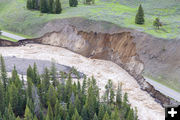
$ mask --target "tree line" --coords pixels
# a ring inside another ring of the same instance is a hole
[[[27,9],[32,10],[40,10],[42,14],[43,13],[47,13],[60,14],[62,11],[61,4],[60,0],[27,0]]]
[[[82,84],[80,84],[79,75],[76,69],[73,68],[69,73],[57,72],[54,62],[50,69],[46,68],[44,69],[44,73],[39,76],[36,64],[34,63],[33,67],[29,66],[27,70],[27,81],[24,80],[23,76],[19,76],[15,66],[12,72],[12,76],[8,78],[7,75],[5,64],[3,57],[1,55],[0,60],[1,64],[1,69],[0,76],[1,74],[0,83],[0,120],[22,120],[20,119],[29,120],[137,120],[137,110],[134,111],[129,105],[127,93],[124,94],[122,99],[122,92],[120,83],[117,90],[113,90],[113,84],[110,79],[105,87],[106,91],[101,99],[99,93],[100,88],[97,86],[96,81],[94,77],[88,78],[84,76]],[[73,82],[71,74],[75,74],[78,78],[77,82]]]

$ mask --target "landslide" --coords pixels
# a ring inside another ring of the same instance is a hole
[[[130,32],[131,36],[133,36],[133,41],[136,45],[136,52],[138,55],[140,60],[142,60],[144,64],[144,74],[155,79],[164,84],[180,92],[180,65],[179,67],[180,61],[180,38],[174,39],[173,40],[163,39],[157,38],[139,31],[125,28],[122,28],[114,24],[108,22],[102,21],[98,21],[88,20],[84,18],[75,17],[75,18],[58,19],[56,20],[51,21],[46,24],[38,31],[36,35],[38,36],[42,36],[47,33],[50,33],[55,31],[57,32],[63,29],[65,26],[70,25],[75,26],[78,31],[90,32],[93,31],[99,33],[108,33],[112,34],[115,33]],[[155,31],[158,32],[160,31]]]
[[[163,95],[158,91],[155,90],[154,87],[145,81],[141,74],[144,68],[144,66],[138,55],[136,51],[136,43],[132,41],[135,39],[133,38],[130,32],[126,32],[114,33],[111,34],[107,33],[87,32],[83,31],[79,31],[73,26],[69,26],[69,25],[57,32],[46,33],[45,35],[41,37],[36,39],[19,41],[18,43],[21,44],[33,43],[37,43],[55,46],[62,47],[63,47],[87,57],[95,59],[101,59],[113,61],[115,63],[119,65],[129,72],[137,81],[143,90],[147,91],[150,95],[154,97],[156,101],[160,102],[162,104],[170,104],[170,99]]]

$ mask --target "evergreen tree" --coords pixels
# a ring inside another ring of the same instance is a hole
[[[1,68],[1,79],[2,79],[5,91],[6,91],[8,82],[6,69],[4,59],[2,55],[0,56]]]
[[[121,108],[122,100],[122,89],[121,91],[122,87],[122,83],[121,86],[118,82],[118,87],[116,95],[116,105],[120,108]]]
[[[33,120],[33,115],[30,110],[28,106],[26,106],[25,112],[25,116],[24,120]]]
[[[127,119],[130,108],[129,104],[128,103],[128,96],[126,92],[123,97],[123,106],[122,104],[123,108],[124,114],[123,112],[125,119]]]
[[[61,5],[61,4],[60,0],[56,0],[56,4],[55,11],[56,14],[60,14],[62,10]]]
[[[49,13],[53,13],[53,8],[54,0],[48,0],[48,9]]]
[[[32,100],[33,99],[27,98],[27,102],[26,107],[28,107],[28,109],[29,109],[31,114],[34,114],[34,107],[35,109],[34,104]]]
[[[66,97],[65,101],[67,104],[72,94],[72,81],[71,74],[68,75],[68,80],[66,82],[65,91]]]
[[[144,24],[145,20],[144,19],[144,11],[141,4],[140,5],[138,9],[138,11],[135,18],[135,23],[137,24],[141,24],[139,25]]]
[[[0,79],[0,113],[4,113],[5,107],[5,97],[4,94],[5,96],[4,88]]]
[[[81,115],[83,120],[88,120],[89,119],[88,116],[88,111],[86,106],[84,104],[82,111],[81,110]]]
[[[98,118],[96,114],[95,112],[93,120],[98,120]]]
[[[19,116],[14,120],[21,120]]]
[[[77,109],[78,113],[81,113],[81,105],[78,95],[76,95],[75,102],[75,108]]]
[[[33,84],[30,78],[31,77],[27,77],[27,97],[31,99],[32,99],[32,88]]]
[[[57,76],[57,70],[54,62],[52,62],[50,74],[51,76],[51,80],[54,87],[56,87],[58,85]],[[52,0],[50,0],[50,1],[51,1]]]
[[[69,3],[70,7],[76,7],[78,4],[78,0],[69,0]]]
[[[47,106],[47,100],[48,102],[47,94],[49,89],[50,83],[50,78],[49,71],[46,67],[42,76],[41,89],[40,94],[42,103],[46,108]]]
[[[77,109],[75,109],[75,112],[73,116],[72,115],[72,120],[82,120],[81,116],[78,114]]]
[[[94,115],[96,111],[97,106],[95,105],[97,105],[96,102],[96,97],[92,87],[91,85],[88,89],[88,95],[86,100],[86,104],[85,105],[87,106],[88,114],[89,118],[92,119],[93,119]]]
[[[156,18],[153,23],[153,26],[157,27],[159,29],[162,25],[159,18]]]
[[[32,0],[27,0],[27,4],[26,5],[27,9],[32,9]]]
[[[55,110],[54,114],[55,118],[54,116],[54,120],[60,120],[61,119],[60,112],[60,107],[61,107],[59,102],[57,98],[56,101],[55,108],[54,112]]]
[[[86,76],[84,76],[84,78],[82,88],[82,99],[81,100],[82,104],[85,104],[87,91],[87,85]]]
[[[105,110],[104,105],[101,104],[99,108],[98,119],[101,120],[102,120],[106,111]]]
[[[40,9],[41,13],[48,13],[48,9],[47,0],[40,0]]]
[[[37,0],[31,0],[31,3],[32,9],[35,9],[36,5],[35,7],[36,1]]]
[[[36,116],[36,114],[33,119],[34,120],[38,120]]]
[[[46,118],[46,120],[53,120],[53,113],[50,103],[48,106],[48,112]]]
[[[12,108],[16,115],[18,115],[19,111],[18,113],[19,109],[19,105],[18,102],[19,104],[18,98],[18,94],[19,96],[18,91],[18,90],[14,84],[13,82],[9,87],[8,89],[9,95],[9,101],[12,106]]]
[[[134,120],[134,114],[133,109],[130,109],[128,113],[127,120]]]
[[[53,86],[51,85],[50,85],[47,96],[48,96],[48,103],[50,104],[52,109],[54,109],[56,102],[56,92]]]
[[[34,78],[32,66],[31,68],[30,64],[27,70],[27,79],[28,77],[32,80]]]
[[[40,78],[37,70],[37,66],[36,63],[34,63],[33,70],[32,82],[36,85],[40,84]]]
[[[8,108],[5,108],[5,112],[3,118],[3,120],[15,120],[16,119],[12,109],[11,104],[9,104]]]
[[[104,116],[102,120],[110,120],[109,115],[107,112],[104,114]]]
[[[112,112],[111,116],[111,120],[120,120],[120,118],[119,113],[117,108],[114,108],[116,109]]]

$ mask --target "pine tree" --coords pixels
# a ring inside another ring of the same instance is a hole
[[[48,13],[48,9],[47,0],[40,0],[40,9],[41,13]]]
[[[114,108],[116,109],[112,112],[111,116],[111,120],[120,120],[120,118],[119,113],[117,108]]]
[[[35,114],[33,120],[38,120]]]
[[[33,115],[30,110],[28,106],[26,106],[25,112],[25,116],[24,120],[33,120]]]
[[[54,0],[48,0],[48,9],[49,13],[53,13],[53,10]]]
[[[109,115],[107,112],[104,114],[104,116],[102,120],[110,120]]]
[[[30,64],[27,70],[27,77],[28,77],[32,80],[34,78],[32,66],[31,68]]]
[[[21,120],[19,116],[14,120]]]
[[[52,62],[50,74],[51,76],[51,80],[54,87],[56,87],[58,85],[57,76],[57,70],[54,62]]]
[[[141,24],[139,25],[144,24],[145,20],[144,19],[144,11],[141,4],[140,5],[138,9],[138,11],[136,15],[135,22],[137,24]]]
[[[1,68],[1,79],[2,79],[5,91],[6,91],[8,82],[6,69],[4,59],[2,55],[0,56]]]
[[[0,79],[0,113],[4,113],[5,107],[5,97],[4,94],[5,96],[4,88]]]
[[[78,4],[78,0],[69,0],[69,3],[70,7],[76,7]]]
[[[48,96],[48,103],[50,104],[52,109],[54,109],[56,102],[56,92],[53,86],[51,85],[50,85],[47,96]]]
[[[54,114],[55,118],[54,116],[54,120],[60,120],[61,119],[60,112],[60,107],[61,107],[59,102],[57,98],[56,101],[55,108],[54,112],[55,110]]]
[[[74,0],[74,6],[72,7],[77,7],[78,3],[78,0]]]
[[[56,0],[56,4],[55,11],[56,14],[60,14],[62,10],[61,5],[61,4],[60,0]]]
[[[77,109],[75,109],[75,112],[73,116],[72,115],[72,120],[82,120],[81,116],[78,114]]]
[[[70,73],[68,76],[68,80],[66,82],[65,91],[66,97],[64,102],[67,102],[67,104],[72,94],[72,85],[73,87],[72,83],[72,79]]]
[[[104,105],[101,104],[99,108],[98,119],[101,120],[102,120],[106,111],[105,110]]]
[[[27,0],[27,4],[26,5],[27,9],[32,9],[32,0]]]
[[[86,106],[84,104],[82,111],[81,110],[81,115],[83,120],[88,120],[89,119],[88,115],[88,111]]]
[[[18,91],[18,90],[14,84],[13,82],[9,87],[8,89],[9,95],[9,101],[12,106],[12,108],[16,115],[18,115],[19,108],[18,110],[19,107],[19,105],[18,102],[19,104],[18,98],[18,94],[19,96]]]
[[[34,104],[32,100],[33,99],[27,98],[27,102],[26,106],[28,106],[28,108],[33,115],[34,113],[34,107],[35,109]]]
[[[96,97],[93,89],[91,85],[88,89],[88,93],[85,105],[87,106],[88,114],[89,118],[92,119],[93,119],[94,115],[96,111],[97,106],[95,105],[97,105],[96,102]]]
[[[69,0],[69,6],[72,7],[73,7],[73,0]]]
[[[96,114],[95,112],[93,120],[98,120],[98,118]]]
[[[32,82],[36,85],[40,84],[40,78],[37,70],[37,66],[36,63],[34,63],[33,70]]]
[[[27,97],[31,99],[32,99],[32,88],[33,84],[30,78],[28,76],[27,81]]]
[[[117,104],[118,108],[121,108],[122,100],[122,89],[121,91],[122,87],[122,83],[121,86],[118,82],[118,87],[116,95],[116,106]]]
[[[81,113],[81,105],[78,95],[76,95],[75,102],[75,108],[77,109],[78,113]]]
[[[46,67],[42,76],[41,91],[40,93],[41,99],[42,104],[46,107],[47,107],[47,100],[48,102],[47,94],[49,89],[50,83],[50,78],[49,71]]]
[[[9,102],[8,108],[5,108],[5,113],[3,117],[3,120],[15,120],[16,119],[14,114],[10,103]]]
[[[130,109],[128,113],[127,120],[134,120],[134,114],[133,109]]]
[[[50,103],[48,106],[48,112],[46,118],[46,120],[53,120],[53,113]]]
[[[35,4],[36,0],[31,0],[32,8],[33,9],[35,9]]]

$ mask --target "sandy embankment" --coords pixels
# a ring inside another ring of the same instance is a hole
[[[108,61],[100,60],[93,60],[74,53],[70,51],[63,48],[49,46],[45,45],[30,44],[25,46],[19,47],[0,47],[0,53],[4,56],[15,56],[19,58],[35,59],[52,61],[50,60],[54,59],[57,63],[69,66],[73,66],[78,69],[78,71],[82,72],[90,77],[92,75],[96,78],[98,86],[102,87],[101,92],[101,93],[104,92],[104,87],[108,80],[108,79],[112,79],[115,87],[116,89],[117,87],[118,82],[122,82],[123,84],[122,88],[123,92],[127,92],[128,94],[130,104],[131,103],[132,107],[137,107],[138,111],[138,115],[140,120],[163,120],[165,119],[165,115],[164,110],[161,106],[160,104],[156,103],[152,97],[144,91],[142,91],[137,83],[132,76],[130,76],[127,72],[117,65],[112,62]]]

